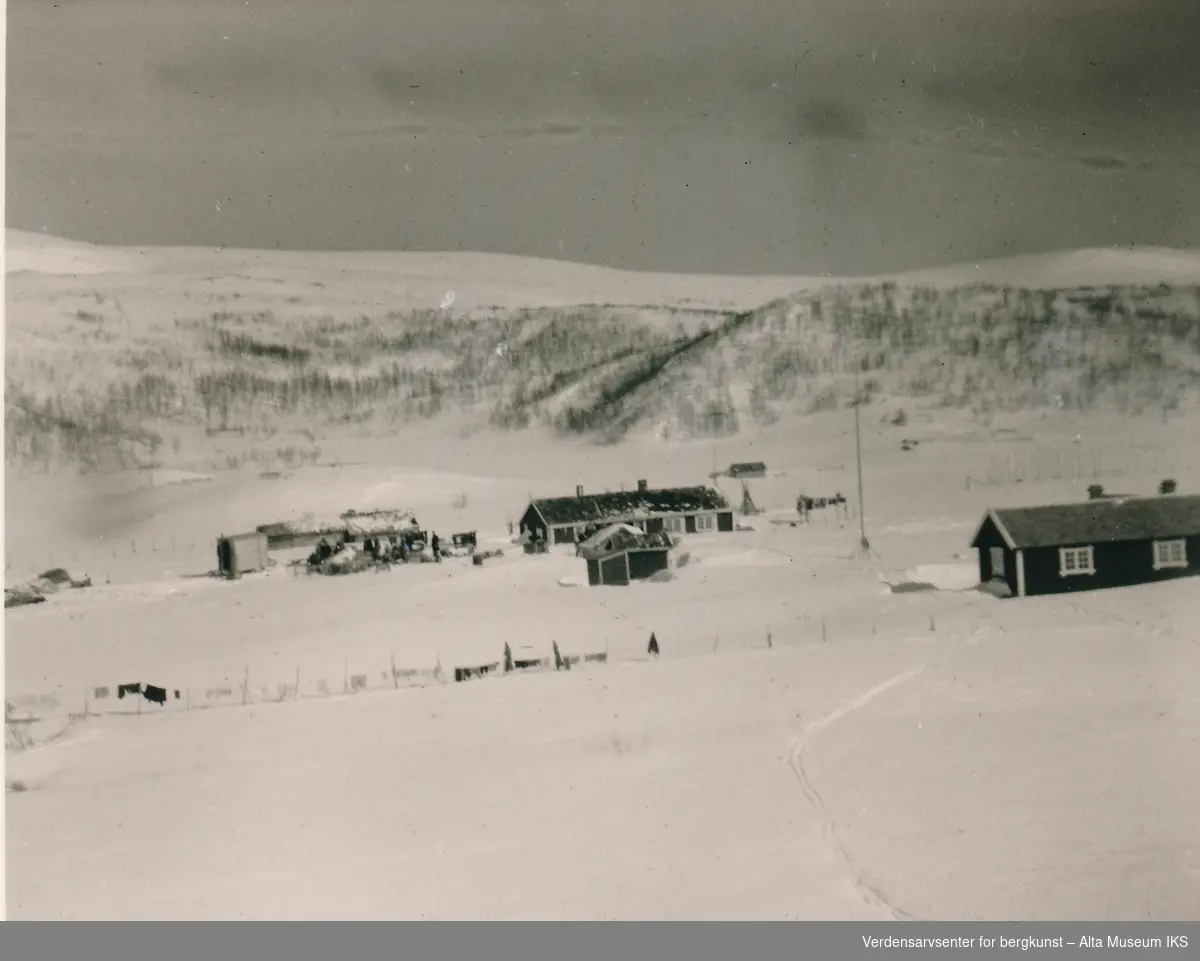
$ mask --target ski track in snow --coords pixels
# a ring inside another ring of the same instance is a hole
[[[791,741],[784,759],[792,771],[806,800],[822,820],[822,836],[832,849],[835,858],[850,876],[855,887],[865,902],[882,909],[894,920],[917,920],[914,916],[902,910],[890,902],[884,892],[867,880],[863,870],[855,861],[837,836],[835,825],[819,792],[809,777],[804,761],[804,751],[813,736],[866,705],[887,691],[915,677],[923,669],[918,667],[902,673],[871,688],[854,698],[845,702],[828,714],[806,725],[802,732]]]

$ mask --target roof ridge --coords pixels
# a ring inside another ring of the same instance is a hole
[[[1200,494],[1133,496],[1115,499],[1105,498],[1054,504],[989,508],[988,514],[998,526],[1002,535],[1008,533],[1012,548],[1081,543],[1092,541],[1119,541],[1200,535]]]
[[[1164,494],[1107,494],[1103,496],[1086,500],[1028,505],[1010,505],[988,509],[1001,512],[1024,511],[1046,509],[1066,509],[1135,501],[1152,501],[1173,502],[1200,499],[1200,493],[1186,494],[1182,493]]]

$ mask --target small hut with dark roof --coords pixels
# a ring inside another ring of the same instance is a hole
[[[578,554],[586,560],[589,585],[629,585],[631,581],[646,579],[669,567],[669,552],[675,546],[670,534],[663,531],[645,533],[639,528],[625,524],[613,524],[602,528],[578,545]]]

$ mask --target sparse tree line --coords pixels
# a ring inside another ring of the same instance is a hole
[[[737,433],[747,420],[766,425],[783,416],[837,408],[852,400],[851,375],[857,371],[863,400],[881,395],[973,409],[984,418],[996,410],[1054,405],[1084,410],[1108,402],[1120,409],[1177,411],[1190,402],[1200,377],[1200,288],[1114,288],[1044,292],[975,285],[951,289],[876,284],[836,286],[786,299],[746,313],[604,307],[483,311],[469,317],[430,310],[343,319],[326,317],[284,321],[269,313],[221,313],[175,321],[175,340],[107,347],[118,363],[93,377],[60,378],[46,357],[9,365],[6,411],[8,463],[74,463],[86,469],[141,463],[158,455],[172,426],[268,435],[304,424],[369,433],[465,406],[498,427],[517,428],[535,424],[612,441],[639,425],[660,421],[685,437]]]

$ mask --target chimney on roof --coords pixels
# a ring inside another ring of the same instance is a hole
[[[1159,495],[1168,495],[1176,493],[1177,485],[1176,481],[1173,479],[1165,479],[1160,482],[1159,489]]]
[[[583,485],[576,485],[576,497],[584,497],[584,490]]]
[[[639,492],[644,492],[648,490],[648,483],[646,479],[639,479],[637,483],[637,488]]]
[[[1093,500],[1102,498],[1104,494],[1103,486],[1098,484],[1088,485],[1087,491],[1089,498]]]

